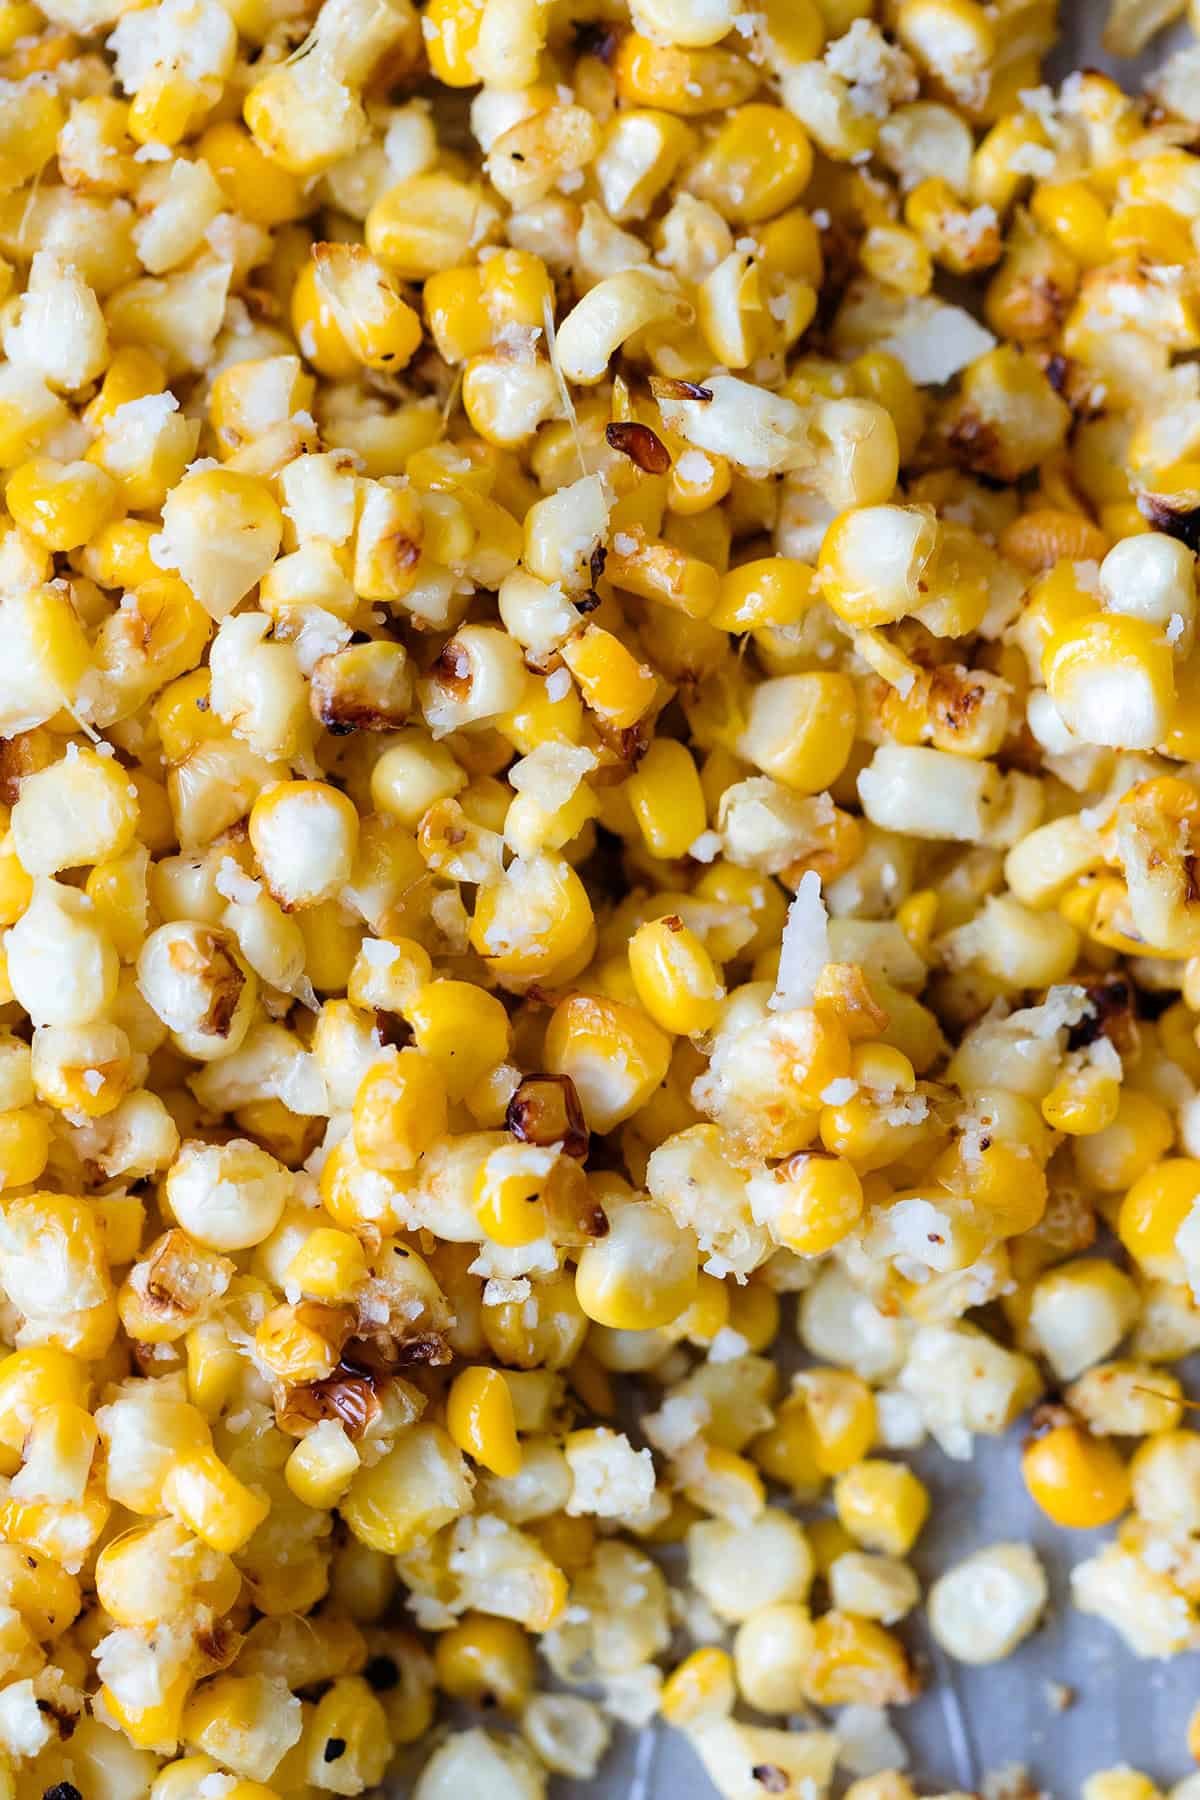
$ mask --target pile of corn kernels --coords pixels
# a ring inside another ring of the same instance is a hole
[[[901,1713],[927,1679],[910,1631],[919,1617],[948,1658],[979,1665],[1013,1653],[1043,1618],[1048,1582],[1028,1541],[986,1545],[923,1588],[908,1556],[938,1536],[910,1451],[968,1460],[976,1436],[1006,1434],[1032,1534],[1110,1526],[1073,1555],[1071,1598],[1112,1646],[1155,1659],[1200,1647],[1200,1441],[1175,1364],[1200,1345],[1200,154],[1200,45],[1177,52],[1141,97],[1092,72],[1042,86],[1051,0],[359,0],[0,0],[0,1800],[321,1800],[407,1779],[415,1800],[536,1800],[594,1775],[616,1730],[664,1721],[691,1742],[697,1795],[913,1800]],[[1136,52],[1179,0],[1118,0],[1109,44]],[[1101,1771],[1086,1800],[1158,1800],[1148,1776]]]

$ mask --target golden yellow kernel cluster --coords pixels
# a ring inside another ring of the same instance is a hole
[[[414,1800],[532,1800],[597,1772],[617,1722],[681,1729],[723,1800],[816,1800],[851,1775],[850,1800],[916,1800],[889,1718],[921,1689],[903,1621],[919,1607],[946,1656],[975,1665],[1006,1657],[1040,1624],[1048,1581],[1029,1541],[983,1545],[923,1586],[909,1557],[932,1508],[904,1454],[930,1441],[950,1460],[1014,1426],[1031,1534],[1113,1525],[1073,1566],[1072,1600],[1144,1659],[1200,1648],[1200,1441],[1175,1364],[1200,1346],[1200,104],[1200,46],[1167,59],[1145,97],[1091,72],[1041,86],[1054,0],[0,0],[0,1800],[322,1800],[409,1779]],[[1117,0],[1109,44],[1135,52],[1182,4]],[[1089,1782],[1084,1800],[1158,1800],[1150,1778],[1116,1768]],[[795,1333],[806,1356],[786,1383],[771,1350]]]

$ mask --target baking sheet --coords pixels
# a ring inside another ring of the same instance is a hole
[[[1151,1774],[1164,1789],[1196,1769],[1185,1745],[1185,1724],[1200,1698],[1200,1662],[1194,1653],[1163,1663],[1136,1660],[1106,1623],[1078,1614],[1069,1604],[1068,1570],[1113,1534],[1058,1531],[1028,1500],[1019,1475],[1020,1430],[1001,1442],[978,1438],[972,1462],[954,1464],[932,1449],[913,1459],[934,1495],[931,1519],[912,1558],[924,1585],[942,1569],[985,1544],[1016,1539],[1030,1542],[1046,1565],[1052,1597],[1044,1626],[1005,1662],[977,1670],[950,1662],[925,1632],[922,1612],[902,1627],[906,1640],[927,1663],[928,1692],[916,1705],[891,1711],[893,1721],[911,1751],[911,1773],[923,1793],[980,1789],[987,1776],[1023,1764],[1034,1784],[1060,1800],[1076,1795],[1086,1775],[1124,1762]],[[558,1800],[709,1800],[715,1791],[681,1735],[661,1727],[624,1735],[594,1783],[551,1782]],[[1100,46],[1107,0],[1076,0],[1062,7],[1063,39],[1047,67],[1054,81],[1078,67],[1104,68],[1127,86],[1140,85],[1141,74],[1190,33],[1163,34],[1138,63],[1108,58]],[[1073,1696],[1063,1709],[1063,1688]]]
[[[1046,1566],[1052,1597],[1044,1626],[1006,1661],[980,1670],[953,1663],[932,1643],[919,1611],[900,1629],[926,1669],[928,1692],[915,1705],[892,1711],[892,1720],[911,1752],[911,1772],[922,1793],[980,1790],[989,1776],[1023,1764],[1034,1786],[1065,1800],[1096,1770],[1126,1763],[1151,1774],[1165,1788],[1197,1769],[1185,1746],[1185,1723],[1200,1698],[1200,1663],[1192,1653],[1161,1664],[1133,1658],[1110,1626],[1077,1613],[1069,1604],[1068,1570],[1113,1535],[1111,1529],[1092,1533],[1058,1531],[1026,1496],[1019,1472],[1020,1427],[1003,1442],[977,1438],[973,1460],[954,1464],[931,1448],[912,1459],[933,1494],[932,1515],[912,1560],[925,1586],[938,1572],[980,1547],[1004,1540],[1028,1541]],[[652,1726],[642,1733],[622,1732],[595,1782],[553,1780],[549,1790],[556,1800],[706,1800],[716,1793],[681,1734]],[[1048,78],[1057,80],[1077,67],[1105,68],[1129,87],[1187,32],[1162,35],[1140,63],[1115,61],[1100,49],[1107,0],[1070,0],[1062,6],[1063,40],[1048,65]],[[785,1321],[795,1305],[785,1299]]]

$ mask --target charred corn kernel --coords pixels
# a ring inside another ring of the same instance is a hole
[[[904,1556],[912,1546],[927,1518],[930,1504],[928,1492],[915,1474],[902,1464],[867,1458],[839,1476],[834,1485],[834,1500],[840,1522],[861,1545],[890,1555]]]
[[[459,1449],[496,1475],[505,1478],[516,1476],[521,1468],[522,1458],[516,1430],[511,1392],[507,1383],[497,1370],[481,1367],[465,1369],[456,1378],[448,1394],[446,1417],[449,1434]]]
[[[1037,1506],[1056,1524],[1075,1529],[1090,1529],[1113,1522],[1130,1504],[1130,1477],[1124,1460],[1109,1439],[1095,1438],[1068,1414],[1060,1421],[1054,1415],[1040,1431],[1035,1417],[1035,1433],[1026,1443],[1021,1464],[1024,1483]]]
[[[255,1350],[260,1361],[280,1380],[295,1384],[326,1379],[332,1374],[347,1333],[346,1316],[340,1309],[315,1302],[300,1302],[277,1306],[266,1314],[255,1334]]]
[[[736,1696],[733,1661],[728,1652],[710,1644],[694,1651],[675,1668],[663,1683],[659,1699],[659,1710],[668,1723],[683,1728],[726,1716],[732,1709]]]
[[[664,1030],[679,1035],[694,1036],[707,1030],[715,1020],[724,991],[707,951],[693,932],[674,914],[642,925],[629,942],[629,961],[638,998],[650,1017]]]

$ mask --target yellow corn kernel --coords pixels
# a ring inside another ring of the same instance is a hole
[[[708,952],[697,936],[674,914],[641,925],[630,941],[628,951],[630,966],[639,1001],[651,1018],[667,1032],[693,1037],[707,1031],[716,1019],[724,992]]]
[[[348,1300],[367,1275],[367,1261],[362,1245],[353,1234],[327,1227],[319,1227],[310,1233],[289,1263],[284,1275],[284,1289],[298,1288],[307,1297],[328,1301]]]
[[[917,1476],[904,1465],[877,1459],[865,1459],[839,1476],[833,1490],[838,1519],[860,1545],[891,1555],[904,1557],[914,1543],[929,1513],[929,1494]]]
[[[213,1549],[232,1554],[243,1548],[269,1513],[269,1502],[239,1481],[210,1447],[189,1452],[173,1462],[163,1481],[162,1502],[165,1509]]]
[[[455,1379],[447,1396],[446,1423],[449,1435],[459,1449],[497,1476],[508,1478],[518,1475],[523,1461],[517,1435],[511,1390],[499,1370],[483,1367],[464,1369]]]
[[[340,1423],[328,1419],[322,1421],[299,1442],[288,1458],[283,1472],[289,1489],[303,1504],[319,1510],[328,1510],[338,1503],[361,1463],[358,1452]]]
[[[865,234],[860,253],[863,269],[884,286],[893,288],[906,295],[919,296],[929,293],[933,280],[933,265],[930,249],[916,230],[895,223],[873,224]]]
[[[766,1283],[751,1281],[745,1284],[733,1284],[733,1291],[727,1295],[729,1328],[745,1341],[750,1351],[755,1354],[767,1350],[778,1336],[781,1323],[781,1309],[778,1296]]]
[[[205,1320],[187,1333],[184,1341],[186,1350],[188,1395],[193,1405],[208,1419],[217,1417],[232,1396],[244,1366],[238,1350],[233,1346],[219,1321]]]
[[[877,1424],[873,1394],[861,1378],[847,1371],[820,1367],[805,1371],[794,1379],[792,1397],[784,1406],[804,1404],[812,1430],[812,1450],[819,1472],[825,1476],[839,1475],[859,1463],[874,1442]]]
[[[426,49],[431,71],[437,80],[451,87],[472,87],[480,81],[471,58],[478,38],[486,0],[430,0],[425,16],[429,22],[426,38]]]
[[[465,1461],[447,1433],[435,1424],[418,1423],[401,1434],[392,1449],[377,1463],[362,1466],[339,1508],[351,1531],[370,1547],[394,1555],[401,1555],[471,1507],[471,1490]]]
[[[1178,1274],[1180,1258],[1176,1246],[1177,1235],[1200,1195],[1200,1161],[1185,1157],[1166,1157],[1133,1180],[1121,1203],[1115,1226],[1122,1245],[1141,1267],[1151,1273],[1172,1276]]]
[[[607,722],[621,730],[634,726],[654,704],[658,691],[658,680],[652,669],[641,663],[613,634],[599,626],[589,625],[562,647],[561,656],[577,682],[587,704]]]
[[[360,362],[341,329],[329,301],[318,284],[315,264],[309,260],[300,271],[291,294],[290,313],[292,331],[304,357],[320,374],[333,381],[345,380],[356,373]]]
[[[6,832],[0,843],[0,924],[13,925],[25,911],[33,895],[33,878],[24,868],[14,849],[11,832]]]
[[[44,1114],[31,1107],[16,1109],[0,1113],[0,1188],[15,1188],[37,1181],[45,1169],[49,1158],[50,1142],[49,1124]]]
[[[729,1322],[730,1297],[725,1284],[717,1278],[702,1272],[699,1278],[695,1297],[688,1309],[673,1324],[690,1343],[707,1346]]]
[[[896,429],[901,467],[905,467],[915,453],[925,426],[927,407],[920,390],[912,380],[900,359],[886,350],[875,350],[858,357],[851,366],[857,388],[863,397],[874,401],[885,408]]]
[[[818,1460],[816,1434],[806,1395],[799,1393],[791,1396],[779,1406],[773,1425],[753,1440],[749,1454],[770,1478],[789,1488],[797,1500],[811,1500],[820,1493],[827,1477]]]
[[[802,1676],[805,1695],[813,1705],[828,1706],[855,1704],[882,1706],[911,1701],[919,1689],[899,1639],[873,1620],[831,1610],[815,1621],[812,1648]]]
[[[481,268],[468,266],[442,270],[431,275],[423,287],[422,302],[427,326],[439,353],[449,363],[458,364],[480,355],[491,347],[493,335],[492,321],[483,297],[483,276]]]
[[[181,142],[205,116],[210,107],[203,86],[174,72],[153,73],[139,89],[130,104],[127,127],[130,137],[140,144],[153,143],[173,146]]]
[[[728,1652],[710,1644],[694,1651],[675,1668],[663,1683],[659,1699],[659,1710],[669,1724],[684,1728],[727,1715],[732,1710],[736,1696],[733,1661]]]
[[[557,1005],[547,1028],[544,1050],[545,1066],[553,1073],[571,1077],[590,1129],[604,1134],[640,1110],[665,1077],[670,1063],[671,1041],[640,1008],[579,993]]]
[[[82,1405],[87,1397],[89,1378],[85,1366],[77,1357],[53,1345],[38,1345],[12,1352],[0,1362],[0,1443],[18,1451],[22,1450],[29,1427],[38,1413],[45,1408],[64,1402]]]
[[[705,829],[707,820],[703,790],[693,757],[685,745],[674,739],[656,737],[624,787],[647,848],[653,856],[666,860],[683,857]]]
[[[1042,1427],[1035,1416],[1034,1433],[1027,1442],[1022,1457],[1021,1468],[1026,1487],[1036,1504],[1055,1524],[1074,1529],[1092,1529],[1112,1522],[1129,1507],[1131,1491],[1129,1473],[1123,1458],[1109,1439],[1096,1438],[1062,1409],[1047,1409],[1048,1415]]]
[[[197,141],[197,154],[208,164],[231,209],[253,223],[270,229],[301,217],[308,208],[304,182],[267,157],[241,122],[227,119],[208,127]]]
[[[693,620],[705,619],[715,606],[719,591],[719,576],[708,563],[665,542],[646,542],[637,530],[616,534],[615,542],[630,541],[631,548],[610,550],[604,573],[615,587],[670,608]]]
[[[479,887],[469,932],[471,946],[498,976],[524,981],[535,979],[565,980],[585,966],[594,943],[594,921],[590,899],[580,877],[563,857],[545,853],[511,866],[503,877]]]
[[[607,1236],[585,1247],[577,1259],[575,1293],[585,1318],[614,1330],[648,1331],[667,1325],[678,1319],[695,1299],[698,1275],[695,1243],[660,1206],[644,1200],[608,1207],[609,1229]]]
[[[411,175],[387,190],[371,208],[365,224],[366,246],[401,280],[421,281],[439,271],[465,262],[468,254],[492,234],[498,215],[479,186],[444,173]]]
[[[116,485],[104,471],[87,462],[62,463],[41,455],[21,464],[10,476],[4,499],[13,518],[37,541],[56,553],[72,550],[88,542],[119,508]]]
[[[31,81],[6,101],[0,113],[0,191],[11,192],[38,174],[55,153],[57,139],[66,117],[64,103],[50,85]]]
[[[473,1207],[480,1227],[492,1241],[510,1249],[534,1243],[546,1234],[548,1223],[541,1196],[557,1159],[556,1151],[531,1144],[515,1143],[501,1145],[482,1161],[474,1184]]]
[[[403,1010],[414,1034],[415,1044],[440,1073],[450,1100],[462,1100],[481,1079],[508,1055],[510,1022],[503,1006],[496,997],[471,982],[440,979],[421,987]]]
[[[936,175],[919,182],[906,197],[904,213],[905,221],[918,235],[935,260],[954,274],[965,275],[990,266],[998,260],[1002,247],[999,226],[995,221],[980,223],[980,215],[972,210],[969,203],[960,201],[946,181]]]
[[[1120,1082],[1111,1074],[1089,1066],[1061,1078],[1041,1102],[1042,1116],[1050,1127],[1073,1136],[1089,1135],[1107,1128],[1117,1116],[1120,1097]]]
[[[144,1707],[135,1707],[118,1695],[106,1684],[101,1687],[105,1710],[136,1748],[172,1753],[183,1730],[183,1716],[194,1677],[185,1670],[166,1684],[162,1700]]]
[[[725,112],[751,98],[758,85],[753,69],[740,57],[721,47],[695,48],[659,42],[634,30],[623,37],[612,60],[612,73],[619,99],[630,105],[659,108],[666,112],[691,117],[715,111]]]
[[[1102,201],[1092,188],[1081,178],[1058,182],[1042,182],[1036,187],[1030,201],[1030,210],[1035,221],[1042,229],[1062,243],[1074,260],[1084,268],[1097,267],[1110,259],[1109,220]]]
[[[717,603],[708,622],[721,629],[736,633],[797,625],[821,599],[813,570],[803,563],[787,558],[770,557],[741,564],[723,576]]]
[[[313,249],[317,285],[349,347],[365,367],[395,374],[410,362],[421,341],[420,318],[401,296],[384,267],[359,246],[341,243],[319,243]]]
[[[1068,727],[1085,742],[1129,749],[1150,749],[1162,741],[1169,729],[1176,699],[1172,650],[1159,629],[1143,618],[1097,613],[1068,626],[1051,638],[1042,655],[1042,670],[1047,690]],[[1110,697],[1114,673],[1123,686],[1121,707],[1114,710]]]
[[[812,149],[800,123],[782,108],[752,102],[736,109],[689,173],[688,184],[692,192],[715,207],[725,218],[750,223],[769,219],[794,203],[807,186],[812,170]]]
[[[1187,223],[1168,206],[1149,202],[1129,202],[1115,207],[1108,221],[1108,236],[1112,251],[1117,257],[1135,255],[1152,262],[1178,266],[1188,261],[1194,252]]]
[[[754,1181],[755,1211],[779,1244],[799,1255],[820,1255],[836,1246],[859,1223],[864,1207],[862,1183],[854,1167],[843,1157],[799,1152]]]
[[[438,1687],[451,1698],[484,1707],[499,1705],[504,1711],[519,1715],[533,1692],[536,1671],[533,1648],[525,1631],[513,1620],[469,1612],[436,1638],[433,1657]]]
[[[445,1133],[447,1114],[446,1085],[434,1060],[420,1049],[409,1046],[375,1063],[364,1075],[355,1098],[352,1117],[355,1146],[360,1159],[368,1166],[386,1170],[406,1170],[415,1166],[421,1154]]]

